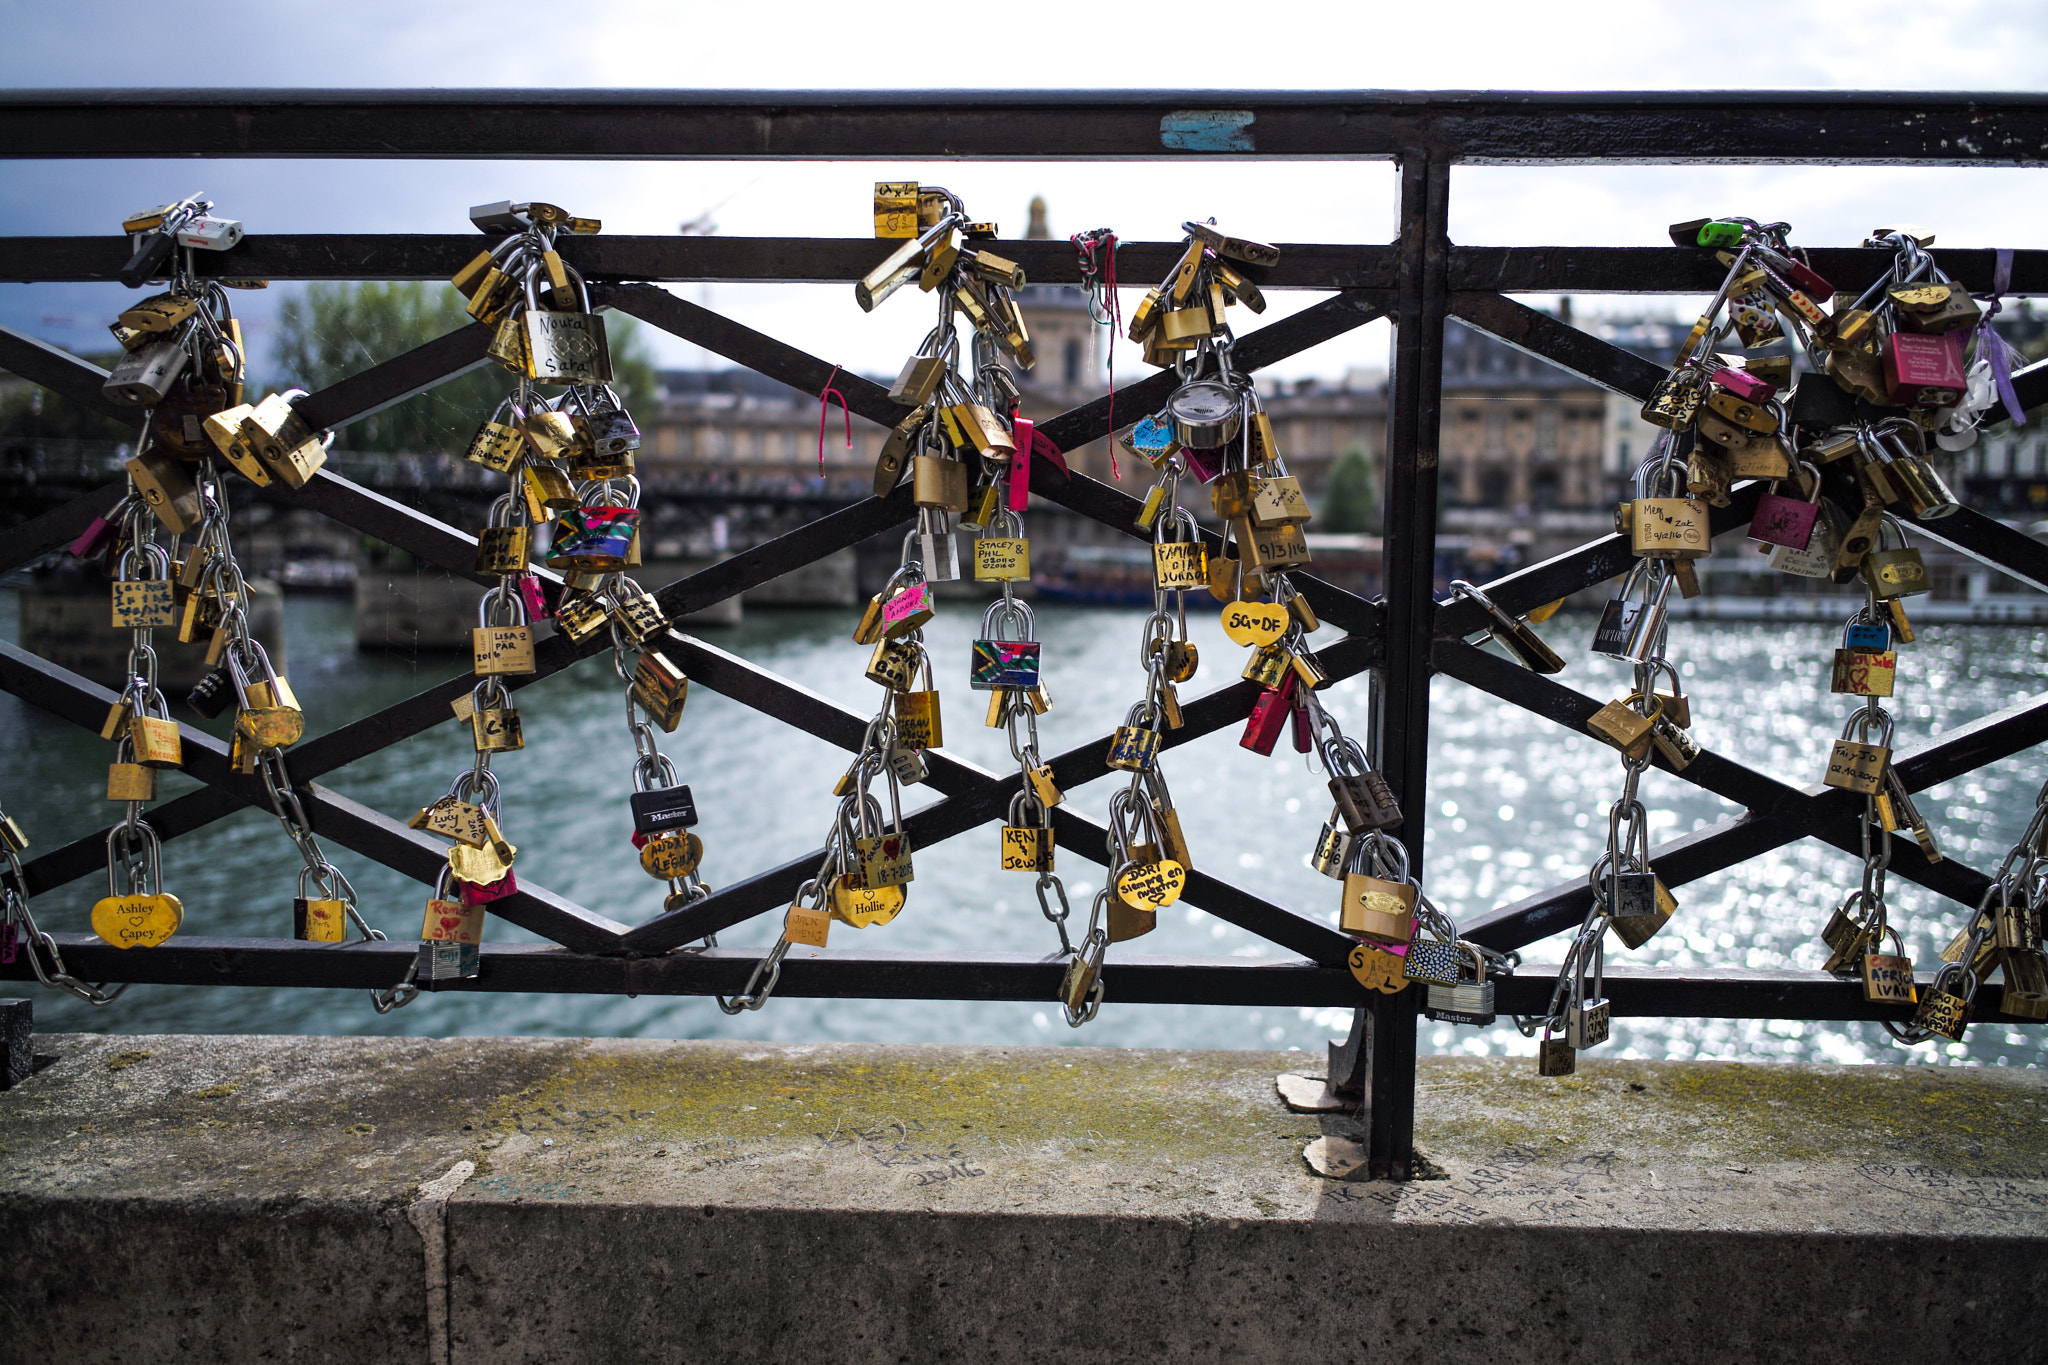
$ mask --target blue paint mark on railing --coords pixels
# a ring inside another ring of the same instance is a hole
[[[1201,152],[1253,152],[1254,144],[1251,129],[1255,116],[1251,110],[1193,110],[1173,112],[1161,117],[1161,145],[1168,149]]]

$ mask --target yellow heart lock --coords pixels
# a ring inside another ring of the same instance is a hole
[[[1185,885],[1187,873],[1183,864],[1171,859],[1162,859],[1155,862],[1141,863],[1127,870],[1116,880],[1116,895],[1132,908],[1155,911],[1172,904],[1180,898]]]
[[[94,933],[110,945],[123,949],[136,946],[155,947],[175,933],[182,922],[182,906],[178,898],[166,892],[152,895],[112,896],[99,900],[92,909],[91,922]]]
[[[1221,616],[1222,629],[1233,642],[1246,646],[1267,646],[1279,640],[1287,633],[1290,617],[1285,607],[1274,603],[1234,602],[1225,606]]]
[[[1351,951],[1348,964],[1352,973],[1362,986],[1390,994],[1397,993],[1410,983],[1404,972],[1404,961],[1400,956],[1366,944],[1360,944]]]
[[[650,838],[640,851],[640,860],[645,871],[656,878],[666,880],[682,878],[695,872],[701,862],[703,848],[700,838],[685,831],[679,835]]]
[[[843,877],[835,882],[832,891],[832,916],[856,929],[889,923],[903,908],[907,900],[905,889],[900,885],[866,888],[849,887]]]

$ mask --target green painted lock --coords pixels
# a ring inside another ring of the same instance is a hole
[[[1745,229],[1742,224],[1725,221],[1709,221],[1698,230],[1697,241],[1701,247],[1713,249],[1734,249],[1740,247]]]

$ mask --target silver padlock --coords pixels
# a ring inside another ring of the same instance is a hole
[[[918,513],[918,528],[915,533],[915,556],[922,567],[926,581],[956,581],[960,577],[955,540],[950,521],[950,514],[942,508],[919,508]]]
[[[921,750],[892,745],[888,757],[888,765],[899,785],[914,785],[923,781],[927,774]]]
[[[1575,1050],[1588,1048],[1604,1043],[1609,1037],[1609,1003],[1604,997],[1568,1005],[1565,1014],[1567,1043]]]
[[[1324,875],[1341,881],[1346,877],[1345,864],[1357,836],[1351,832],[1334,812],[1321,829],[1314,849],[1310,857],[1310,866]]]
[[[480,949],[478,945],[444,941],[424,941],[419,944],[417,980],[422,983],[476,978],[480,972]]]
[[[134,406],[153,407],[162,401],[172,385],[182,373],[188,360],[188,353],[180,340],[165,340],[146,345],[124,355],[103,385],[103,395],[110,401]]]
[[[1434,1021],[1486,1027],[1497,1020],[1494,983],[1486,979],[1485,957],[1472,944],[1460,944],[1471,958],[1475,979],[1451,985],[1431,984],[1428,988],[1424,1012]]]

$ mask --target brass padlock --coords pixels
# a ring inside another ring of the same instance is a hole
[[[506,575],[522,573],[527,569],[530,559],[531,528],[523,525],[508,526],[489,526],[480,531],[474,569],[479,574]]]
[[[128,728],[136,763],[154,769],[177,768],[182,764],[182,742],[178,724],[167,715],[157,716],[139,714],[131,717]]]
[[[118,761],[110,765],[105,798],[112,801],[147,802],[156,800],[156,770],[138,763]]]
[[[1635,709],[1634,703],[1644,700],[1643,694],[1633,693],[1627,697],[1610,702],[1599,709],[1586,723],[1589,733],[1618,749],[1631,761],[1638,761],[1647,756],[1652,742],[1652,733],[1656,720],[1662,716],[1664,704],[1660,698],[1649,714],[1644,714]]]
[[[1631,508],[1630,532],[1633,553],[1641,557],[1654,558],[1702,557],[1711,553],[1711,535],[1709,514],[1702,500],[1690,497],[1634,498]]]
[[[893,691],[907,690],[917,669],[923,653],[915,641],[907,639],[897,640],[884,639],[877,642],[865,670],[865,675],[869,680]]]
[[[667,627],[668,620],[654,595],[642,589],[634,591],[637,586],[629,580],[621,580],[622,591],[610,615],[636,644],[642,644]]]
[[[327,461],[324,442],[293,409],[290,398],[304,395],[304,390],[291,390],[283,394],[273,393],[254,405],[241,424],[241,436],[255,457],[265,466],[275,480],[294,490],[304,487]]]
[[[674,732],[683,714],[690,682],[680,669],[659,652],[651,649],[642,652],[632,683],[632,699],[650,713],[650,718],[666,732]]]
[[[528,306],[521,313],[528,356],[527,377],[554,383],[579,383],[608,384],[614,378],[603,318],[588,312],[550,312],[539,308],[535,274],[527,275]]]
[[[1888,745],[1892,728],[1891,717],[1879,711],[1874,718],[1869,711],[1860,710],[1852,714],[1842,737],[1833,743],[1824,779],[1827,785],[1866,795],[1879,792],[1890,755]],[[1877,733],[1878,743],[1864,742],[1873,730]]]
[[[1278,645],[1259,647],[1251,654],[1241,676],[1265,689],[1277,689],[1281,680],[1290,670],[1290,656],[1284,648]]]
[[[1142,772],[1152,770],[1161,746],[1161,735],[1152,725],[1144,702],[1131,707],[1124,724],[1115,729],[1106,762],[1107,766],[1127,771]]]
[[[1915,1026],[1952,1041],[1962,1042],[1970,1010],[1970,998],[1976,988],[1976,975],[1959,964],[1950,963],[1937,973],[1933,984],[1920,1001],[1912,1021]],[[1959,984],[1964,993],[1956,993]]]
[[[1867,950],[1861,958],[1861,973],[1866,1001],[1912,1005],[1917,1003],[1913,966],[1896,931],[1887,928],[1886,933],[1896,951],[1890,955]]]
[[[523,726],[516,709],[511,707],[486,707],[472,709],[468,720],[472,730],[474,750],[479,753],[505,752],[523,749]]]
[[[893,703],[896,742],[906,748],[919,749],[943,747],[940,695],[932,686],[929,657],[920,652],[918,663],[921,674],[922,688],[901,690],[895,693]]]
[[[1647,871],[1621,873],[1617,879],[1611,923],[1618,939],[1631,950],[1639,948],[1653,937],[1668,921],[1678,907],[1675,898],[1659,879]]]
[[[345,942],[347,926],[346,900],[325,898],[308,898],[302,895],[294,899],[294,938],[301,941],[320,942]],[[305,890],[302,877],[301,891]]]
[[[137,491],[161,523],[174,534],[184,534],[199,525],[202,511],[198,489],[181,464],[171,456],[148,448],[126,462],[126,467]]]
[[[1565,1038],[1551,1038],[1547,1031],[1539,1044],[1538,1075],[1548,1077],[1574,1075],[1576,1051]]]
[[[1248,516],[1233,521],[1233,533],[1241,551],[1246,569],[1265,572],[1308,564],[1312,557],[1300,525],[1291,523],[1271,526],[1260,526]]]
[[[913,461],[913,500],[917,506],[960,512],[968,510],[970,500],[967,467],[963,462],[938,456],[919,454]]]

